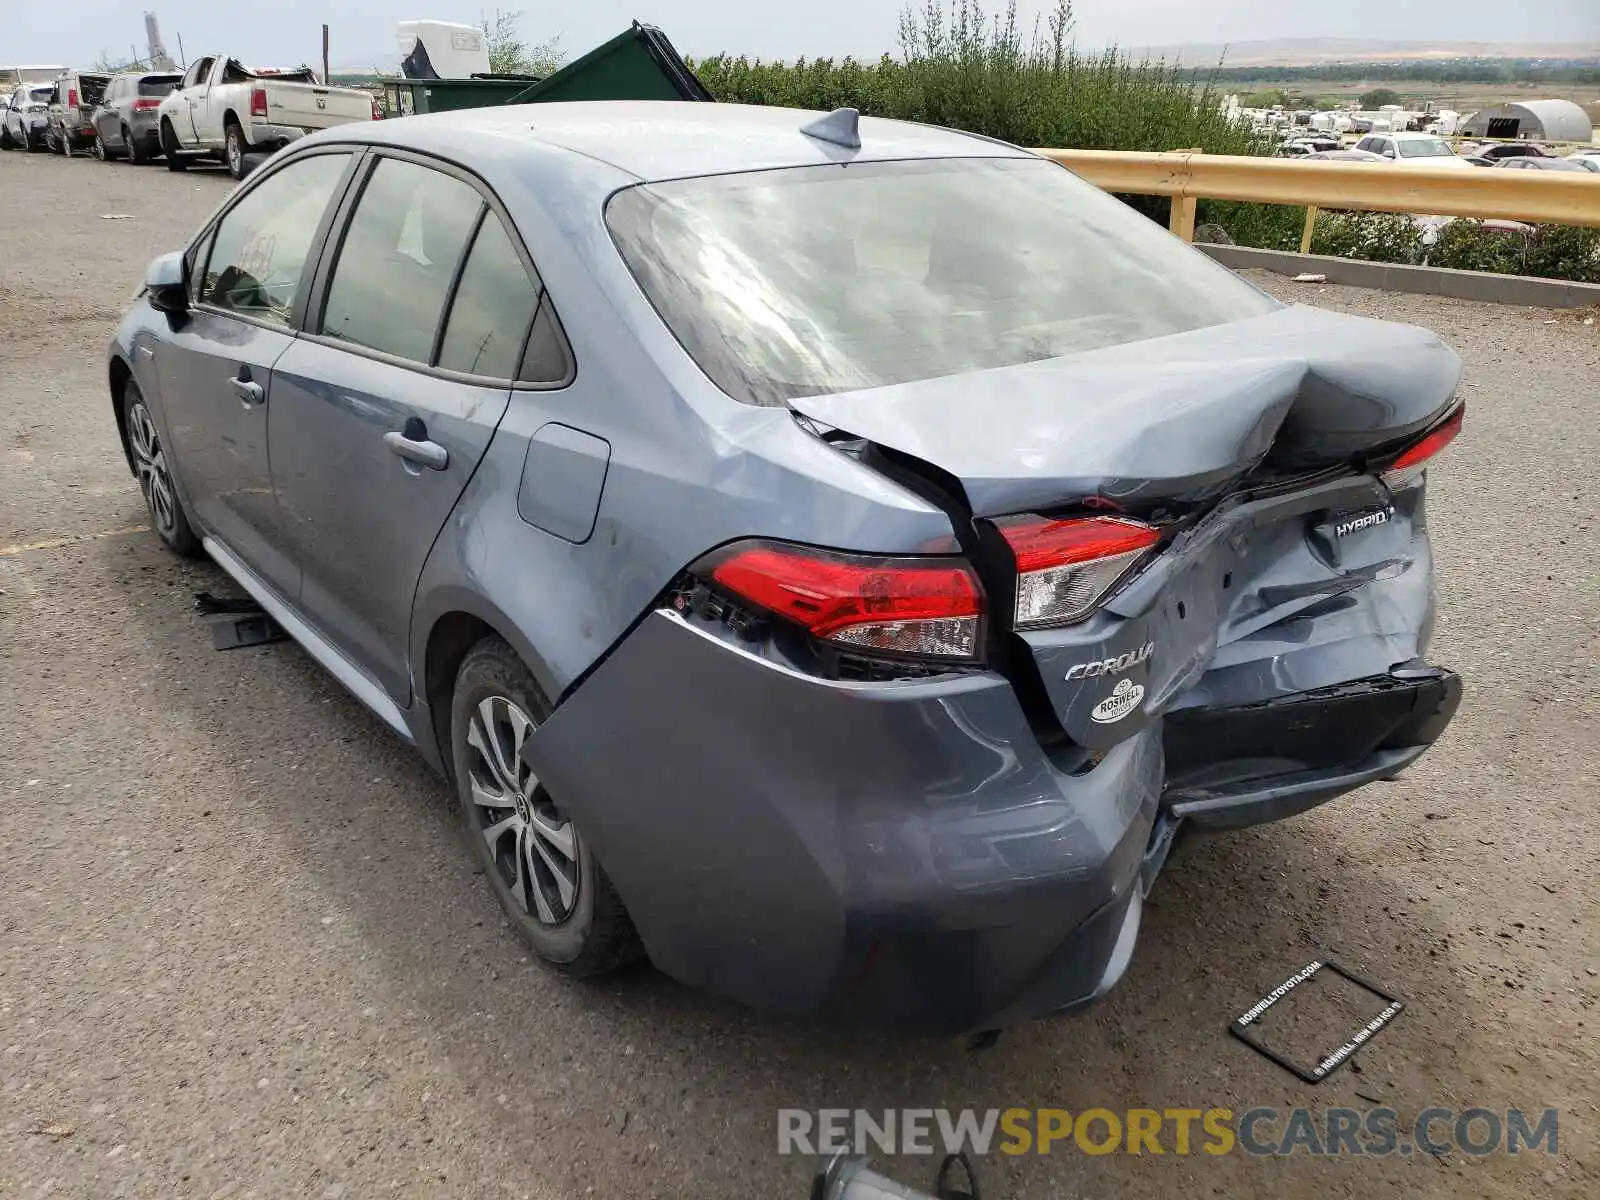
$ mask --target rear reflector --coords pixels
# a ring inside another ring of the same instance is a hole
[[[849,554],[770,542],[746,541],[717,550],[691,568],[692,573],[711,580],[749,602],[798,624],[815,637],[868,652],[929,659],[972,661],[979,657],[983,594],[975,574],[964,560],[952,557],[896,558]]]
[[[1014,628],[1021,629],[1043,628],[1076,623],[1090,616],[1109,593],[1159,541],[1159,534],[1149,526],[1127,518],[1096,516],[1059,520],[1025,517],[996,525],[1015,556],[1018,571]]]
[[[1444,450],[1460,432],[1464,423],[1465,406],[1463,402],[1442,422],[1427,433],[1403,453],[1383,474],[1384,481],[1392,488],[1409,482],[1417,476],[1430,460]]]

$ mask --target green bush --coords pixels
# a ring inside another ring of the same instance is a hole
[[[1423,252],[1422,234],[1412,218],[1404,214],[1352,212],[1322,213],[1313,232],[1312,253],[1380,262],[1407,264],[1419,261]]]
[[[1420,263],[1437,267],[1600,283],[1600,229],[1540,224],[1524,230],[1498,228],[1464,218],[1444,224],[1432,246],[1424,243],[1421,231],[1412,218],[1403,214],[1348,212],[1325,213],[1317,224],[1312,248],[1314,253],[1393,263]]]
[[[1019,30],[1015,0],[997,14],[986,13],[979,0],[928,0],[920,12],[907,8],[901,16],[901,55],[866,64],[851,58],[772,62],[722,55],[691,63],[702,82],[721,101],[827,110],[848,105],[870,115],[943,125],[1025,146],[1148,151],[1200,148],[1212,153],[1257,154],[1268,148],[1248,125],[1228,118],[1221,106],[1222,94],[1211,80],[1173,64],[1137,62],[1121,52],[1083,53],[1068,40],[1073,21],[1071,0],[1061,0],[1027,39]]]

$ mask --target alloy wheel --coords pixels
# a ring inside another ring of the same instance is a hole
[[[559,925],[571,916],[576,905],[580,880],[578,836],[571,822],[559,814],[533,772],[520,761],[520,752],[536,724],[514,701],[493,694],[481,700],[469,720],[468,734],[470,794],[476,817],[473,826],[486,841],[496,869],[523,911],[545,926]]]
[[[162,446],[149,410],[142,401],[137,401],[129,408],[129,437],[140,487],[159,533],[169,539],[177,530],[177,506],[172,482]]]

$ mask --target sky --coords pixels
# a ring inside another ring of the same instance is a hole
[[[1299,0],[1078,0],[1076,38],[1082,46],[1236,42],[1291,37],[1361,37],[1403,40],[1600,41],[1600,0],[1540,0],[1536,3],[1509,3],[1505,0],[1342,0],[1310,4]],[[900,0],[585,0],[578,4],[548,0],[501,0],[505,9],[522,11],[522,30],[530,42],[560,35],[562,48],[574,57],[626,28],[634,18],[660,26],[683,54],[700,57],[723,51],[770,58],[851,54],[873,58],[895,49]],[[329,22],[334,66],[392,65],[397,20],[422,18],[477,22],[485,6],[459,0],[270,0],[244,3],[209,0],[147,0],[158,12],[168,49],[177,56],[179,34],[189,58],[220,51],[258,65],[291,65],[320,59],[320,25]],[[0,62],[87,65],[103,55],[117,58],[144,47],[142,7],[113,0],[34,0],[8,6],[0,26]],[[1025,27],[1051,0],[1018,0]]]

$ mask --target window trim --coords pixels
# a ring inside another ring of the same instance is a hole
[[[193,309],[212,315],[230,318],[257,327],[296,337],[303,324],[310,288],[315,281],[315,269],[324,254],[324,245],[330,229],[348,194],[352,180],[366,156],[363,147],[346,143],[316,147],[280,160],[252,176],[202,228],[185,249],[185,256],[209,238],[211,243],[204,247],[204,262],[196,255],[195,266],[202,280],[215,246],[215,233],[222,222],[259,187],[281,172],[308,158],[336,153],[346,155],[350,160],[343,176],[337,184],[312,239],[297,288],[295,302],[287,324],[265,320],[198,300],[193,303]]]
[[[324,233],[305,309],[297,314],[297,335],[308,341],[428,376],[476,386],[507,387],[515,391],[557,391],[571,386],[577,375],[576,357],[542,276],[507,209],[487,183],[471,171],[450,160],[399,146],[366,144],[367,154],[334,213],[333,226]],[[453,177],[475,190],[482,201],[480,212],[454,269],[427,364],[321,333],[331,278],[358,202],[380,160],[387,158],[403,161]],[[535,290],[535,301],[517,361],[518,374],[522,370],[538,317],[548,299],[567,371],[560,381],[535,382],[454,371],[435,366],[462,275],[484,221],[491,210],[501,222]]]

